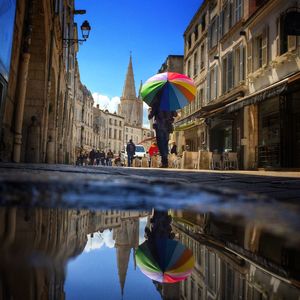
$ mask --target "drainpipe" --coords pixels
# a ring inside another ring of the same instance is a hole
[[[23,48],[21,54],[19,70],[17,85],[16,90],[16,96],[14,130],[13,160],[15,162],[20,162],[21,155],[22,137],[22,132],[24,112],[25,101],[27,88],[28,76],[28,71],[30,59],[30,49],[32,34],[32,28],[33,6],[33,0],[27,0],[27,11],[25,15],[24,22],[25,23],[24,30]]]

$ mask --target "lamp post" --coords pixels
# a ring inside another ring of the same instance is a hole
[[[73,45],[77,43],[81,43],[87,41],[88,38],[91,30],[91,27],[88,21],[86,19],[82,24],[80,28],[81,28],[82,35],[82,39],[63,39],[64,43],[65,43],[66,47]]]

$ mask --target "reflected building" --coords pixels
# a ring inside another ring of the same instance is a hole
[[[139,235],[139,218],[147,215],[147,212],[123,212],[115,210],[92,212],[88,210],[40,209],[12,208],[0,208],[0,300],[13,299],[65,299],[64,285],[65,279],[65,268],[69,260],[81,254],[87,242],[87,234],[99,231],[102,232],[106,229],[114,230],[114,236],[116,243],[119,274],[121,287],[124,287],[127,267],[129,259],[128,250],[138,247]]]
[[[200,214],[184,212],[174,212],[172,226],[177,238],[193,251],[196,263],[192,275],[185,281],[181,283],[178,299],[254,299],[299,299],[300,294],[299,285],[299,251],[288,246],[285,240],[264,231],[254,224],[242,225],[235,220],[223,221],[211,214]]]
[[[31,209],[3,208],[0,211],[1,232],[0,233],[0,255],[1,259],[0,266],[0,299],[65,299],[63,285],[64,287],[65,272],[64,268],[68,259],[76,256],[83,251],[86,241],[86,233],[88,226],[88,211],[53,209],[49,210],[41,209],[29,210]]]

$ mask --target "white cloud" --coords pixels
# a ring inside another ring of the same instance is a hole
[[[92,95],[94,99],[95,103],[94,105],[97,106],[95,105],[99,104],[100,109],[107,109],[110,113],[118,112],[118,105],[120,102],[120,97],[114,96],[116,97],[109,98],[108,96],[100,94],[101,93],[94,92]]]
[[[149,106],[145,103],[143,103],[143,127],[151,129],[150,128],[150,124],[148,118],[148,110]]]
[[[93,250],[99,249],[105,246],[109,248],[113,248],[115,244],[115,242],[113,239],[113,235],[112,231],[108,230],[106,230],[102,233],[97,232],[93,234],[93,239],[90,234],[87,236],[88,240],[84,250],[85,252],[89,252]]]
[[[120,97],[115,96],[115,97],[110,98],[95,91],[92,95],[95,101],[94,105],[95,107],[98,103],[99,104],[100,109],[107,110],[112,113],[117,112],[118,112],[118,105],[120,102]],[[148,128],[150,128],[150,126],[148,118],[148,110],[149,106],[145,103],[143,103],[143,127]]]

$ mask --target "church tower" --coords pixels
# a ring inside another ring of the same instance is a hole
[[[130,54],[130,58],[128,67],[125,81],[122,95],[120,99],[120,103],[118,109],[118,114],[125,118],[125,125],[128,125],[136,127],[142,127],[143,117],[143,105],[142,100],[137,97],[136,94],[135,84],[134,77],[132,62],[132,57]]]

